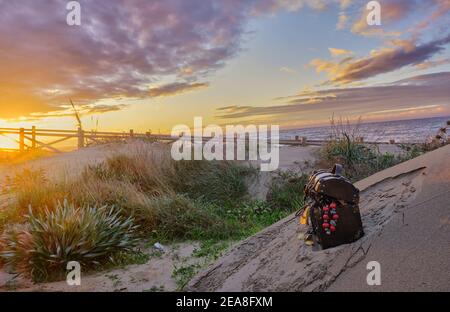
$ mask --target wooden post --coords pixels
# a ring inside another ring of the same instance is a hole
[[[307,144],[307,138],[305,137],[301,137],[301,144],[304,146],[308,145]]]
[[[36,127],[34,126],[32,126],[32,134],[31,132],[32,144],[31,142],[32,146],[32,149],[35,150],[36,148]]]
[[[25,150],[25,130],[24,128],[20,128],[19,137],[20,135],[19,142],[19,149],[22,154]]]
[[[134,137],[134,131],[132,128],[130,131],[130,138],[133,139]]]
[[[85,134],[81,127],[79,127],[78,130],[78,147],[79,149],[84,148],[85,138]]]

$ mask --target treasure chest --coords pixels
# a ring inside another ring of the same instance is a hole
[[[319,170],[314,172],[310,177],[305,189],[305,202],[309,209],[309,216],[313,234],[320,245],[325,249],[353,242],[361,238],[364,234],[359,207],[359,190],[346,178],[342,175],[343,169],[341,165],[335,165],[332,170]]]

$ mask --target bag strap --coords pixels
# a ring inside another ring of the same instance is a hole
[[[341,176],[343,172],[343,166],[339,164],[335,164],[332,170],[332,174],[333,174]]]

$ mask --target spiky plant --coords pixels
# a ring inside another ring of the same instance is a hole
[[[78,207],[66,201],[62,204],[58,204],[54,211],[46,210],[40,213],[34,213],[31,208],[25,226],[15,227],[7,231],[2,239],[4,243],[3,250],[0,255],[6,266],[18,273],[31,277],[35,282],[39,282],[57,279],[63,277],[68,262],[78,261],[83,269],[88,269],[96,265],[105,263],[117,252],[129,251],[137,242],[134,235],[136,228],[131,217],[126,219],[120,216],[119,211],[107,206],[99,208],[93,207]]]

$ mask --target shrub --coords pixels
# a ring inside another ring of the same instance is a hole
[[[290,212],[298,210],[303,206],[304,198],[304,188],[308,180],[308,176],[300,172],[290,170],[285,172],[279,171],[276,176],[272,179],[267,197],[267,200],[272,209]]]
[[[128,155],[119,154],[109,158],[104,162],[100,164],[92,166],[88,166],[83,173],[83,180],[91,180],[93,177],[103,181],[118,181],[127,182],[134,185],[147,194],[151,196],[157,196],[173,192],[167,180],[167,176],[171,169],[172,164],[170,158],[164,157],[159,157],[150,151],[140,149]]]
[[[55,199],[59,197],[58,195],[62,190],[58,188],[58,186],[50,183],[46,176],[45,171],[38,170],[25,169],[15,174],[13,177],[7,176],[6,178],[4,192],[9,194],[14,193],[16,200],[16,207],[21,213],[25,214],[30,205],[37,209],[43,209],[46,207],[52,207],[56,204]],[[64,198],[64,194],[60,197]]]
[[[154,151],[152,146],[144,145],[130,149],[128,154],[117,154],[98,164],[89,166],[72,178],[60,180],[56,182],[47,180],[43,171],[28,171],[20,173],[9,181],[9,193],[16,196],[8,210],[18,217],[13,219],[11,214],[0,214],[0,225],[19,223],[6,230],[0,243],[1,259],[18,272],[29,275],[36,281],[54,279],[53,272],[64,272],[66,261],[78,261],[87,268],[98,262],[103,266],[111,264],[116,252],[125,257],[134,243],[131,234],[166,242],[182,240],[206,240],[239,239],[258,230],[272,220],[280,218],[280,214],[264,203],[251,202],[248,197],[247,180],[256,175],[256,170],[245,165],[231,162],[185,161],[176,162],[171,159],[168,150]],[[110,213],[108,207],[117,207],[121,209]],[[59,205],[66,199],[73,205]],[[125,236],[123,244],[117,240],[120,235]],[[34,209],[25,217],[29,205]],[[139,225],[139,229],[134,228],[133,223]]]
[[[360,121],[353,125],[348,122],[344,124],[341,119],[337,124],[332,118],[331,125],[331,131],[330,140],[322,147],[318,166],[326,168],[331,168],[334,164],[339,163],[344,166],[345,176],[354,181],[360,180],[377,172],[393,166],[403,161],[408,160],[407,157],[403,157],[388,153],[381,154],[377,146],[372,146],[365,144],[361,141],[362,136],[359,132],[359,125]]]
[[[201,239],[210,238],[223,239],[232,236],[236,233],[235,228],[224,219],[219,217],[217,213],[217,207],[208,203],[197,201],[193,201],[182,195],[176,195],[171,197],[167,196],[152,199],[150,205],[154,210],[157,217],[157,235],[162,237],[167,240],[184,239]]]
[[[174,163],[174,169],[170,177],[170,182],[176,192],[185,194],[191,198],[206,200],[212,203],[228,206],[234,206],[245,198],[248,194],[246,179],[256,175],[256,171],[253,167],[248,167],[231,162],[217,161],[182,161]]]
[[[136,228],[131,217],[126,219],[120,216],[118,210],[105,206],[100,208],[92,207],[78,207],[65,201],[63,205],[58,205],[54,211],[47,210],[36,213],[30,209],[26,224],[15,226],[5,232],[2,238],[3,250],[0,255],[6,266],[10,267],[16,272],[29,276],[36,282],[51,280],[62,277],[65,271],[67,263],[71,261],[77,261],[86,269],[103,262],[118,252],[131,249],[137,242],[134,236]]]

